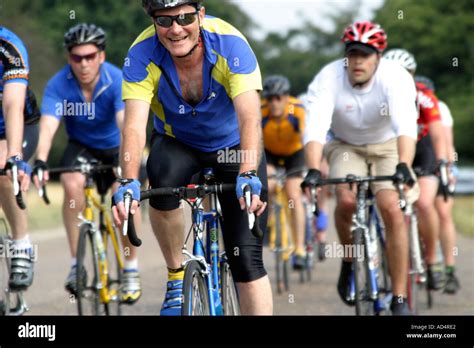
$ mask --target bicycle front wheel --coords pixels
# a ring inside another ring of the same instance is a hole
[[[10,240],[5,232],[1,232],[0,237],[0,287],[0,316],[7,315],[9,311],[8,285],[9,279],[9,265],[8,252],[10,244]]]
[[[121,250],[122,250],[117,231],[113,228],[114,238],[117,244],[119,254],[116,253],[111,236],[106,232],[102,232],[103,239],[106,246],[107,262],[107,284],[109,300],[104,306],[106,315],[116,315],[120,316],[122,313],[122,309],[120,295],[120,289],[122,278],[122,271],[120,267],[119,257],[121,257]]]
[[[374,307],[374,303],[370,293],[369,283],[371,280],[368,265],[369,260],[368,259],[365,246],[363,233],[364,233],[363,229],[358,228],[353,232],[354,238],[354,243],[357,253],[361,253],[361,255],[356,255],[353,259],[354,272],[355,294],[356,315],[375,315]]]
[[[98,252],[96,244],[93,237],[93,232],[89,224],[83,224],[80,228],[79,240],[77,252],[77,275],[76,279],[77,293],[77,299],[78,315],[100,315],[100,297],[98,285],[100,281],[99,275],[98,256]]]
[[[220,270],[221,276],[221,291],[223,311],[224,315],[231,316],[240,315],[240,306],[236,287],[231,273],[230,266],[227,262],[222,262]]]
[[[275,263],[276,283],[277,293],[280,294],[282,293],[285,286],[284,281],[284,277],[283,272],[284,274],[283,255],[282,239],[281,230],[281,216],[280,218],[281,211],[281,207],[275,204],[273,208],[275,220],[275,224],[276,225],[272,226],[273,232],[272,232],[275,236],[275,250],[274,248],[275,256]]]
[[[210,312],[208,288],[205,275],[204,275],[201,264],[197,260],[192,260],[185,266],[183,285],[183,297],[182,315],[185,316],[209,316]]]

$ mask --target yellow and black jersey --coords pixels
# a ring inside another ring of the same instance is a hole
[[[262,124],[264,140],[264,145],[266,150],[275,155],[285,156],[289,156],[302,149],[303,147],[303,137],[305,117],[305,111],[303,103],[299,100],[291,96],[286,107],[284,116],[280,118],[276,118],[269,116],[270,111],[267,100],[262,101]]]

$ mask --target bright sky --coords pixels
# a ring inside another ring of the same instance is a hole
[[[270,31],[276,32],[287,31],[291,28],[296,28],[300,27],[304,18],[308,19],[315,24],[323,28],[330,28],[331,22],[325,18],[327,14],[336,13],[341,9],[348,8],[357,2],[350,0],[254,0],[230,0],[241,7],[261,28],[255,33],[255,37],[262,38]],[[362,0],[358,20],[365,19],[371,19],[373,10],[382,6],[384,0]],[[263,34],[258,32],[263,30]]]

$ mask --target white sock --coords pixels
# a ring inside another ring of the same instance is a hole
[[[77,258],[73,258],[75,257],[71,258],[71,267],[73,267],[77,265]]]
[[[138,258],[134,258],[136,259],[129,260],[125,260],[124,265],[124,269],[127,270],[138,270]]]
[[[32,245],[28,234],[24,238],[16,240],[13,240],[13,248],[16,250],[25,250],[32,249]]]

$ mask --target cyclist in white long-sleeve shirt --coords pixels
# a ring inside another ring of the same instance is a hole
[[[330,129],[336,138],[325,146],[325,153],[328,159],[330,168],[330,177],[344,177],[349,174],[364,176],[368,174],[367,162],[372,164],[372,175],[392,175],[396,172],[402,174],[406,184],[412,186],[415,182],[415,177],[410,168],[413,160],[417,133],[416,89],[412,78],[407,71],[395,63],[381,59],[381,54],[387,45],[387,36],[379,25],[369,22],[356,22],[346,29],[342,40],[345,44],[345,58],[329,64],[319,72],[309,87],[307,101],[307,126],[304,137],[306,161],[309,171],[304,184],[313,184],[320,180],[321,174],[319,168],[328,130]],[[393,288],[393,297],[391,308],[393,315],[405,315],[410,314],[406,300],[406,283],[408,267],[408,237],[402,211],[400,210],[398,193],[391,182],[381,182],[371,185],[386,228],[388,260]],[[335,222],[341,243],[345,245],[353,244],[351,233],[352,215],[356,206],[355,192],[346,185],[338,185],[336,190],[337,202],[335,213]],[[352,272],[351,255],[344,255],[337,288],[341,298],[346,304],[353,305],[355,299],[350,297],[350,281]]]

